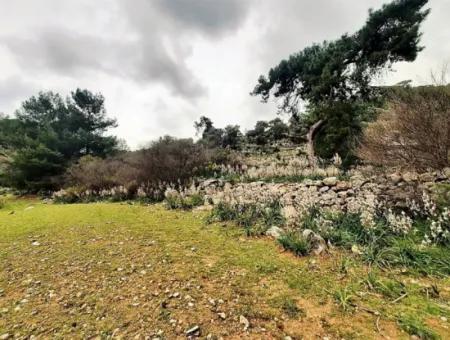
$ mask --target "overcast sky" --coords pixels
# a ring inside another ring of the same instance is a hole
[[[344,32],[353,33],[366,21],[368,8],[377,8],[387,1],[372,0],[89,0],[0,0],[0,111],[11,115],[23,100],[41,90],[53,90],[66,95],[78,86],[105,95],[108,114],[118,119],[119,127],[112,131],[134,148],[162,135],[168,134],[180,137],[194,136],[193,122],[201,115],[209,116],[218,128],[228,124],[238,124],[244,129],[250,128],[257,120],[274,118],[276,114],[275,104],[262,104],[259,99],[249,95],[259,75],[265,73],[282,59],[314,42],[337,38]],[[450,0],[430,0],[431,13],[423,26],[423,44],[426,48],[413,64],[399,64],[395,66],[396,72],[385,76],[382,83],[389,84],[408,79],[420,84],[429,81],[430,70],[440,69],[444,63],[450,61]]]

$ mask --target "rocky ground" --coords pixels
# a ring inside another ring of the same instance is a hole
[[[409,338],[412,325],[444,338],[450,334],[450,281],[446,278],[426,278],[399,271],[385,272],[365,267],[354,255],[333,249],[319,257],[297,258],[282,251],[273,240],[262,238],[246,238],[242,231],[230,225],[205,225],[205,212],[181,212],[167,211],[160,206],[117,204],[62,205],[44,204],[35,200],[9,200],[0,211],[0,339],[81,338],[174,339],[178,338],[229,339],[274,339]],[[405,293],[391,295],[371,290],[367,283],[369,270],[383,280],[398,280],[405,288]]]

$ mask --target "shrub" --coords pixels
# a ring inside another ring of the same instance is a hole
[[[445,86],[426,86],[414,88],[404,88],[395,90],[389,103],[388,109],[382,112],[376,121],[367,126],[358,153],[361,158],[371,163],[384,166],[397,166],[419,170],[440,169],[450,166],[450,85]]]
[[[215,205],[208,218],[208,222],[219,221],[234,221],[239,226],[245,228],[247,236],[255,236],[264,234],[271,226],[284,224],[285,219],[282,215],[280,202],[272,201],[264,205],[252,204],[248,203],[244,204],[232,204],[221,202]]]
[[[165,198],[164,202],[167,208],[171,210],[179,209],[186,210],[190,210],[196,207],[200,206],[204,203],[204,199],[203,195],[196,193],[189,196],[183,196],[178,192],[174,190],[167,190],[165,194]]]
[[[139,151],[123,153],[113,158],[102,159],[88,156],[81,159],[70,167],[66,174],[68,184],[78,188],[80,192],[88,191],[88,194],[83,194],[84,200],[89,196],[97,195],[101,198],[117,201],[134,198],[142,200],[158,201],[163,199],[165,190],[170,186],[179,189],[190,183],[192,177],[201,173],[206,168],[211,156],[203,146],[195,144],[191,139],[176,139],[169,137],[164,137],[153,143],[148,147]],[[200,203],[184,201],[185,204],[194,206]]]
[[[298,256],[307,256],[310,252],[312,247],[309,241],[305,238],[298,232],[289,232],[282,235],[278,240],[280,244],[284,249],[293,253]]]

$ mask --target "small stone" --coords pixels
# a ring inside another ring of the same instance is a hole
[[[246,331],[250,326],[250,324],[248,320],[245,316],[241,315],[240,314],[239,320],[240,324],[243,324],[244,326],[244,331]]]
[[[277,239],[281,236],[282,232],[282,229],[276,226],[273,226],[266,231],[266,235]]]
[[[0,340],[7,340],[11,338],[11,335],[8,333],[4,333],[6,334],[3,334],[0,336]]]
[[[34,241],[34,243],[33,241],[31,245],[34,246],[40,246],[40,243],[38,241]]]
[[[226,318],[226,314],[222,312],[218,313],[218,315],[221,319],[225,320]]]
[[[210,298],[209,297],[208,302],[213,306],[215,306],[216,305],[216,301],[214,299]]]
[[[336,177],[328,177],[324,179],[323,180],[323,184],[327,186],[334,186],[336,185],[338,180],[337,179]]]
[[[197,325],[194,326],[186,331],[186,335],[188,336],[197,335],[200,333],[200,327]]]
[[[327,192],[330,188],[328,187],[330,186],[324,186],[320,188],[319,191],[321,193]]]
[[[442,320],[440,321],[446,322],[449,320],[445,317],[443,316],[439,318]]]

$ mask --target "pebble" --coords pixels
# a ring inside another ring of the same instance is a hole
[[[186,331],[186,335],[188,336],[193,335],[199,332],[200,331],[200,327],[197,325],[194,326]]]
[[[11,335],[8,333],[4,333],[6,334],[2,334],[0,337],[0,340],[6,340],[11,338]]]
[[[221,319],[225,320],[226,318],[226,314],[222,312],[220,313],[218,313],[218,315]]]
[[[32,241],[32,246],[40,246],[40,243],[38,241],[34,241],[33,243]]]
[[[250,326],[249,320],[244,316],[242,315],[240,315],[239,320],[240,324],[243,324],[244,326],[244,331],[248,329]]]

